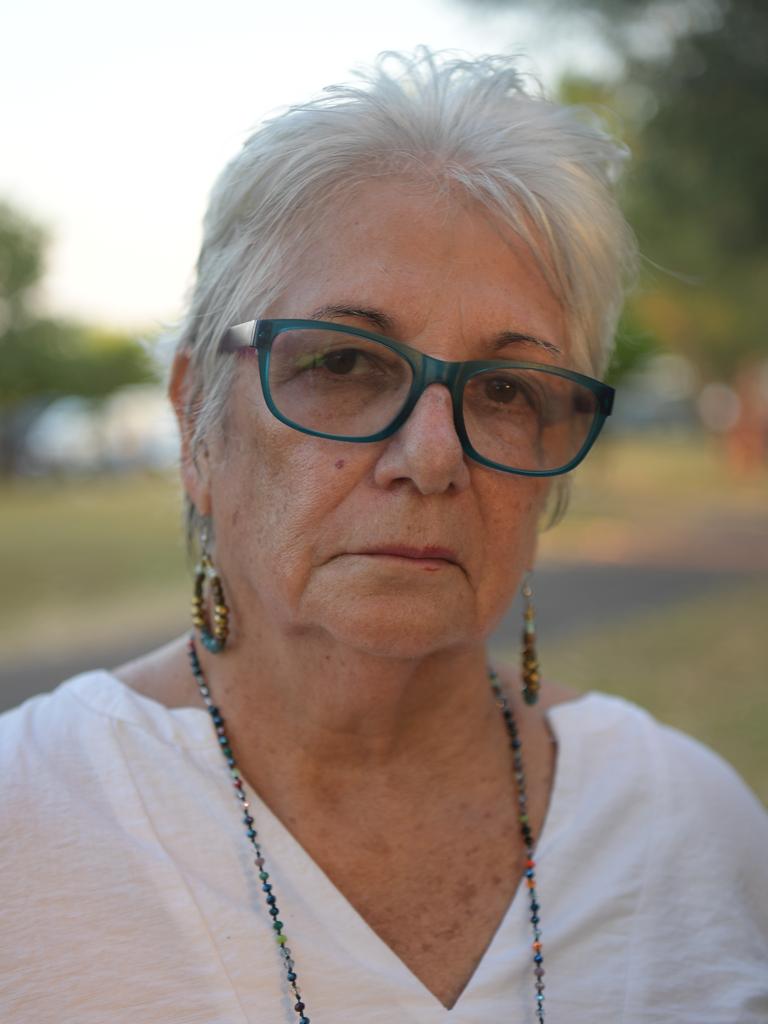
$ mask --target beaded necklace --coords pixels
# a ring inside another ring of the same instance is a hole
[[[310,1024],[299,986],[295,963],[284,930],[284,924],[279,919],[279,909],[265,861],[241,774],[235,760],[220,710],[214,703],[197,655],[194,638],[189,637],[188,652],[191,667],[203,701],[212,720],[240,807],[245,833],[255,853],[255,862],[278,947],[282,959],[299,1024]],[[536,991],[535,1014],[537,1024],[544,1024],[544,974],[538,899],[535,886],[535,862],[533,856],[534,838],[529,824],[522,747],[513,711],[499,684],[497,673],[489,668],[488,678],[507,730],[512,752],[518,804],[518,819],[527,855],[525,877],[528,891],[533,937],[533,959]]]

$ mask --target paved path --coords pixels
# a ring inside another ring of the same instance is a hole
[[[757,578],[759,573],[733,569],[664,568],[657,565],[572,564],[546,566],[536,571],[536,590],[537,626],[542,645],[546,639],[559,638],[597,622],[608,624],[632,615],[664,607],[749,578]],[[171,634],[142,635],[116,643],[113,649],[87,650],[54,663],[33,662],[0,671],[0,710],[12,707],[28,697],[51,688],[63,679],[94,666],[115,666],[168,640]],[[520,613],[514,605],[493,637],[499,645],[517,644],[520,630]]]

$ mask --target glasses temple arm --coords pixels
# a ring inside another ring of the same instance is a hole
[[[227,353],[235,352],[244,348],[255,347],[255,338],[258,321],[254,320],[233,326],[227,329],[222,336],[219,343],[219,351]]]

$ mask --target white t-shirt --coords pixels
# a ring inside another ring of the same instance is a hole
[[[138,695],[104,671],[85,674],[0,718],[0,1021],[15,1024],[297,1024],[236,799],[207,714],[202,708],[169,709]],[[621,699],[591,692],[548,713],[559,746],[555,783],[536,858],[546,972],[547,1024],[763,1024],[768,1021],[768,815],[730,767],[705,748]],[[520,887],[467,987],[453,1009],[447,1011],[371,929],[254,793],[249,794],[312,1024],[532,1024],[535,994],[530,958],[531,932],[524,888]]]

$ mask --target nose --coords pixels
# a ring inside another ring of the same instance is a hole
[[[451,394],[444,385],[435,383],[425,389],[405,424],[390,438],[377,463],[374,476],[378,486],[388,487],[397,480],[410,481],[421,494],[436,494],[467,489],[470,480],[467,461],[454,425]]]

